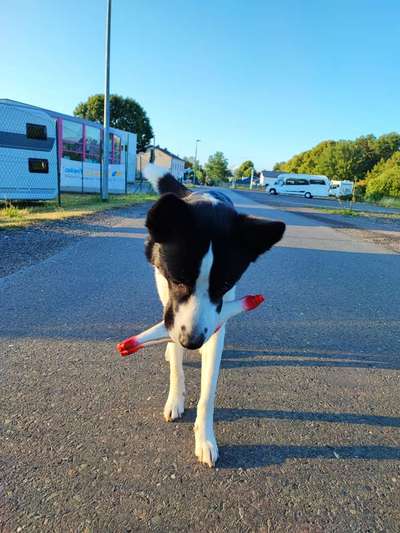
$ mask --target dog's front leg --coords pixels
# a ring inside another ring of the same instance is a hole
[[[170,369],[170,386],[168,398],[164,408],[164,417],[166,421],[172,421],[181,417],[184,411],[184,405],[185,387],[183,367],[182,361],[183,359],[184,348],[175,343],[168,343],[167,346],[165,356],[166,360],[169,361]]]
[[[214,403],[220,365],[221,357],[223,349],[225,332],[225,325],[220,330],[211,337],[203,346],[200,350],[202,359],[201,378],[201,392],[197,410],[197,415],[194,428],[195,434],[195,454],[200,462],[204,463],[211,467],[214,466],[218,458],[218,449],[213,427]]]

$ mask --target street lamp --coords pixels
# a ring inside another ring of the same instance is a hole
[[[194,166],[194,172],[197,166],[197,157],[198,143],[202,141],[200,139],[196,139],[195,144],[195,148],[194,163],[193,168]],[[194,177],[194,181],[196,181],[196,178],[195,173],[193,173]]]
[[[195,144],[195,149],[194,164],[196,164],[197,160],[197,153],[198,147],[198,143],[202,141],[200,139],[196,139]]]
[[[104,117],[103,140],[103,156],[102,169],[101,192],[101,198],[104,202],[108,200],[108,188],[109,144],[110,111],[109,99],[110,77],[110,42],[111,20],[111,6],[112,0],[107,0],[106,32],[105,47],[105,84],[104,107]]]

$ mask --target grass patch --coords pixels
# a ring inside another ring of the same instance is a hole
[[[90,214],[115,208],[128,207],[142,202],[155,200],[158,197],[154,194],[138,193],[119,195],[109,195],[109,202],[103,202],[99,194],[68,194],[66,193],[61,195],[61,206],[58,206],[57,200],[42,202],[0,202],[0,229],[6,229],[20,227],[24,227],[29,225],[47,221],[61,220],[74,217],[82,217]]]
[[[320,207],[310,208],[316,212],[321,212],[325,214],[340,215],[358,217],[377,218],[400,219],[400,214],[385,213],[377,212],[358,211],[356,210],[340,208],[336,209]]]
[[[27,213],[26,209],[21,209],[14,205],[9,202],[7,202],[4,207],[0,212],[0,216],[2,215],[7,218],[12,219],[20,219]]]
[[[377,202],[374,202],[378,205],[389,208],[400,208],[400,198],[393,198],[387,197]]]

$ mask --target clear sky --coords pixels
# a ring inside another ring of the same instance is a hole
[[[111,72],[111,92],[135,98],[147,111],[156,134],[156,142],[183,156],[193,155],[195,139],[200,138],[199,157],[202,162],[215,150],[223,150],[232,167],[252,158],[258,169],[271,167],[277,161],[284,160],[324,139],[352,138],[367,133],[380,134],[400,129],[400,2],[396,0],[113,0]],[[0,46],[1,54],[0,97],[10,98],[68,113],[89,95],[103,91],[105,0],[2,0],[0,14]]]

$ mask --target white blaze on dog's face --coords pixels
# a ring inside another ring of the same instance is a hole
[[[210,276],[214,259],[210,242],[210,247],[202,259],[200,265],[199,273],[194,286],[188,298],[180,302],[174,313],[174,319],[171,325],[170,334],[174,340],[179,342],[185,347],[189,349],[195,349],[200,347],[214,332],[218,325],[219,312],[216,310],[220,308],[217,303],[211,301],[210,296]]]
[[[155,266],[157,285],[164,308],[164,321],[172,339],[188,349],[199,349],[210,337],[220,323],[219,319],[224,295],[235,285],[251,262],[277,242],[282,237],[285,227],[283,223],[267,221],[237,214],[231,203],[210,201],[200,195],[192,195],[183,199],[171,194],[166,194],[150,209],[146,223],[150,233],[146,248],[146,254],[150,262]]]
[[[221,307],[219,303],[211,301],[210,292],[210,276],[214,259],[210,242],[209,249],[200,260],[197,278],[194,283],[179,281],[170,276],[165,277],[166,265],[162,268],[156,267],[156,283],[165,310],[164,319],[172,339],[188,349],[195,349],[200,347],[212,334],[220,323],[219,319]]]

